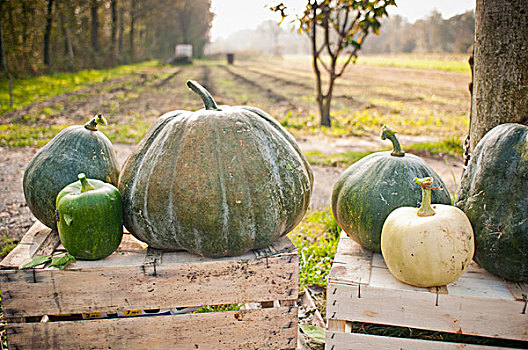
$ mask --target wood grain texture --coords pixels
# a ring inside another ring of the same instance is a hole
[[[365,349],[388,350],[400,349],[411,350],[421,350],[425,349],[432,350],[453,350],[457,349],[474,350],[482,349],[485,350],[496,350],[504,348],[488,346],[445,342],[426,340],[388,337],[364,334],[339,332],[337,331],[329,331],[326,335],[326,350],[344,350]]]
[[[39,323],[8,324],[7,331],[9,348],[26,349],[92,349],[97,348],[126,349],[267,349],[295,349],[297,341],[297,307],[282,307],[257,310],[245,310],[209,313],[127,318]]]
[[[341,321],[355,321],[407,327],[438,331],[528,341],[528,314],[522,314],[525,303],[517,294],[522,295],[525,286],[511,285],[485,271],[475,264],[471,264],[465,274],[455,282],[442,287],[437,295],[436,289],[420,288],[404,284],[393,277],[383,262],[383,258],[377,252],[372,258],[372,265],[369,269],[370,278],[368,284],[358,283],[357,271],[364,268],[363,263],[364,253],[352,246],[347,257],[350,264],[358,264],[344,269],[349,274],[340,274],[339,279],[329,278],[327,293],[327,315],[330,325],[341,325],[334,330],[339,331],[343,329]],[[342,260],[342,252],[338,249],[336,260]],[[342,265],[333,265],[332,270],[336,268],[343,269]],[[350,240],[342,235],[341,239]],[[351,245],[358,245],[352,241]]]
[[[365,249],[355,242],[342,230],[335,257],[328,279],[329,282],[344,283],[359,283],[368,284],[370,279],[370,271],[372,263],[372,251]]]
[[[16,247],[4,258],[0,264],[0,269],[16,269],[25,262],[31,259],[36,254],[50,254],[59,245],[59,238],[57,233],[38,221],[36,221],[31,227]]]

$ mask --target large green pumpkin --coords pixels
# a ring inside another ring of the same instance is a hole
[[[23,179],[23,185],[24,195],[29,208],[36,218],[50,228],[57,229],[55,210],[56,198],[59,192],[67,185],[76,181],[79,173],[84,172],[89,178],[101,180],[117,185],[119,174],[118,165],[114,149],[110,141],[104,134],[97,130],[97,124],[107,125],[102,115],[98,115],[83,126],[71,126],[63,130],[35,155],[26,168]]]
[[[79,180],[65,187],[57,196],[56,204],[58,215],[58,230],[61,243],[71,255],[78,259],[92,260],[101,259],[109,255],[117,249],[122,239],[123,231],[123,213],[121,196],[119,190],[111,184],[92,179],[87,179],[84,173],[78,175]]]
[[[382,131],[381,138],[391,140],[394,148],[392,152],[377,152],[363,158],[344,171],[334,186],[332,196],[332,210],[339,226],[355,241],[364,247],[377,252],[381,251],[380,243],[382,228],[386,218],[394,210],[400,207],[416,207],[420,205],[422,196],[420,188],[413,182],[414,178],[432,177],[441,188],[433,191],[432,198],[433,203],[444,204],[451,204],[450,196],[443,182],[436,172],[419,157],[403,152],[393,130],[384,125]]]
[[[163,249],[184,249],[203,256],[214,257],[239,255],[251,249],[264,248],[293,229],[303,217],[308,207],[312,191],[313,175],[309,165],[292,136],[272,117],[259,109],[251,107],[217,106],[210,94],[196,82],[188,81],[187,85],[203,99],[206,108],[195,112],[185,111],[174,111],[161,116],[126,161],[120,176],[119,187],[123,198],[125,227],[136,237],[153,247]]]
[[[456,202],[456,206],[463,210],[471,221],[475,236],[475,253],[474,260],[485,269],[494,274],[513,281],[523,281],[528,282],[528,127],[518,124],[502,124],[489,131],[479,142],[472,153],[472,158],[462,177],[461,186]]]

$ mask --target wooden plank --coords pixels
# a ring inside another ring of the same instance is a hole
[[[147,249],[148,245],[145,243],[140,241],[130,234],[124,234],[121,243],[118,248],[116,252],[128,252],[145,253]]]
[[[528,298],[528,283],[519,282],[515,282],[505,281],[505,284],[508,289],[512,294],[513,297],[517,300],[526,302]]]
[[[453,350],[457,349],[474,350],[484,349],[485,350],[496,350],[504,348],[488,346],[446,342],[426,340],[379,336],[373,335],[354,333],[349,333],[334,331],[328,331],[326,334],[326,350],[342,350],[365,349],[388,350],[400,349],[411,350],[420,350],[424,349],[433,350]]]
[[[16,269],[26,261],[31,259],[36,254],[50,254],[57,245],[58,243],[58,234],[38,221],[36,221],[31,227],[16,247],[4,258],[0,264],[0,269]],[[55,246],[50,249],[55,243]]]
[[[464,334],[528,341],[528,314],[522,314],[524,302],[519,301],[476,297],[457,295],[438,295],[438,306],[436,306],[437,296],[426,289],[420,290],[398,290],[387,288],[361,285],[361,297],[358,299],[358,285],[329,285],[328,290],[336,289],[336,293],[328,294],[327,311],[328,317],[334,319],[383,324]]]
[[[281,300],[296,300],[298,293],[298,257],[296,252],[269,257],[265,260],[247,260],[240,257],[220,259],[197,259],[193,255],[191,263],[181,259],[188,253],[176,253],[164,254],[163,264],[158,266],[156,277],[143,264],[144,256],[139,254],[114,254],[98,262],[78,261],[63,271],[53,268],[32,271],[6,270],[0,271],[0,284],[4,314],[8,317],[36,315],[53,315],[84,312],[103,312],[125,310],[187,307],[216,304],[229,304]]]
[[[124,349],[267,349],[295,349],[297,342],[297,308],[284,307],[258,310],[247,310],[194,314],[95,320],[38,323],[8,324],[6,328],[9,348],[24,349],[88,349],[99,348]]]
[[[372,263],[373,253],[356,243],[343,231],[341,235],[335,257],[328,279],[329,282],[342,283],[348,283],[352,284],[357,283],[368,284],[370,280],[370,271]]]

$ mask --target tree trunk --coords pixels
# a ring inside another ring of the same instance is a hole
[[[117,11],[118,4],[118,0],[112,0],[111,3],[111,15],[112,19],[111,30],[111,49],[112,59],[114,62],[117,55],[117,40],[118,10]]]
[[[120,55],[123,51],[123,47],[124,27],[124,8],[121,6],[119,9],[119,14],[118,18],[119,24],[118,46],[118,52]]]
[[[10,104],[10,108],[12,109],[14,105],[13,94],[13,80],[12,76],[9,71],[7,65],[7,61],[5,53],[4,44],[3,34],[2,30],[2,26],[1,15],[0,17],[0,66],[2,71],[7,77],[9,81],[9,88]],[[2,10],[4,2],[4,0],[0,0],[0,11]]]
[[[99,25],[98,16],[98,4],[97,0],[92,0],[91,3],[90,10],[91,8],[91,23],[92,21],[91,30],[91,39],[92,47],[96,53],[99,53],[100,49],[99,39],[98,34]]]
[[[60,8],[60,20],[63,33],[64,37],[64,51],[68,58],[70,69],[74,69],[74,55],[72,43],[69,29],[65,14],[64,13],[64,7],[65,5],[63,1]]]
[[[524,0],[477,0],[475,16],[474,73],[474,79],[472,103],[472,118],[470,127],[471,149],[473,150],[485,133],[497,125],[505,123],[528,123],[528,2]]]
[[[47,12],[45,32],[44,35],[44,50],[43,55],[44,65],[49,68],[51,62],[50,57],[50,42],[52,26],[53,16],[52,17],[53,0],[48,0]]]
[[[130,22],[129,42],[130,50],[130,58],[132,62],[134,61],[135,57],[134,34],[135,30],[134,26],[135,24],[135,1],[131,0]]]

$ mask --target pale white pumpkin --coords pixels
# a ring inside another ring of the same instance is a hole
[[[433,178],[415,179],[415,181],[422,186],[423,196],[421,208],[402,207],[395,210],[387,217],[382,230],[381,241],[381,250],[386,263],[391,273],[399,280],[408,284],[420,287],[428,287],[444,285],[456,281],[464,272],[472,259],[474,251],[474,238],[471,223],[461,210],[453,206],[436,204],[431,207],[431,193]]]

